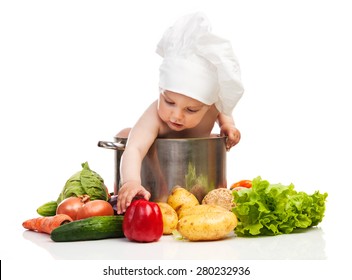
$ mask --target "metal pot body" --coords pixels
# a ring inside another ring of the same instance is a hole
[[[206,193],[213,189],[227,186],[226,175],[226,137],[213,136],[206,138],[191,138],[173,139],[157,138],[150,148],[142,163],[141,172],[141,178],[142,184],[151,194],[151,200],[166,202],[167,197],[175,186],[181,186],[193,193],[197,198],[201,202]],[[114,191],[116,195],[120,186],[120,162],[127,139],[114,137],[116,142],[109,142],[99,141],[98,146],[106,148],[115,149],[115,186]]]

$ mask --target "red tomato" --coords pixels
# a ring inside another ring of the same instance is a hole
[[[86,201],[89,200],[89,196],[84,196],[82,197],[69,197],[60,202],[60,203],[57,208],[56,213],[57,214],[65,214],[69,216],[74,220],[76,220],[77,213],[79,209],[83,206]]]
[[[234,189],[240,187],[247,188],[251,188],[252,186],[252,181],[250,180],[242,180],[240,181],[239,181],[231,185],[230,189]]]
[[[110,216],[114,215],[114,211],[112,206],[109,202],[102,200],[93,200],[87,202],[78,209],[76,219],[78,220],[91,217],[94,216]]]

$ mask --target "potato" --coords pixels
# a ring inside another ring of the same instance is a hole
[[[232,208],[235,207],[234,202],[234,198],[231,190],[230,190],[226,188],[219,188],[211,191],[203,198],[202,203],[203,204],[214,205],[218,205],[223,207],[232,212]]]
[[[173,230],[175,230],[177,227],[178,220],[178,216],[175,210],[168,204],[164,202],[157,202],[158,205],[162,213],[163,225],[163,234],[166,235],[172,234]]]
[[[180,211],[180,210],[189,207],[196,206],[194,205],[199,205],[199,202],[195,196],[190,192],[184,188],[180,187],[181,186],[176,186],[168,197],[167,199],[167,203],[175,210],[178,215]]]
[[[185,238],[191,241],[203,241],[218,240],[226,237],[237,225],[237,218],[234,213],[226,210],[227,211],[216,212],[212,212],[201,214],[197,214],[185,216],[179,220],[177,227],[178,232]]]
[[[220,212],[227,211],[227,209],[217,205],[210,205],[204,204],[206,205],[198,205],[191,207],[181,209],[181,210],[179,213],[178,218],[180,219],[185,216],[197,214],[201,214],[200,215],[211,212]]]

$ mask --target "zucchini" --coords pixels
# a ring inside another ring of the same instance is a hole
[[[114,215],[112,216],[96,216],[74,221],[60,226],[51,232],[51,239],[56,242],[82,241],[89,240],[95,240],[111,238],[117,238],[124,237],[123,228],[122,230],[123,216],[121,215]]]
[[[51,201],[42,205],[37,209],[37,213],[42,216],[54,216],[56,214],[56,210],[58,205],[57,201]]]

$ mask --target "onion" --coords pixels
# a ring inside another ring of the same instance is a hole
[[[58,206],[56,212],[56,214],[65,214],[69,216],[74,220],[78,219],[77,218],[77,213],[80,208],[88,201],[89,201],[89,196],[87,195],[83,195],[85,196],[74,197],[70,197],[63,200]]]
[[[86,203],[78,209],[77,215],[76,218],[78,220],[94,216],[110,216],[114,215],[114,210],[112,206],[109,202],[102,200],[94,200]]]

